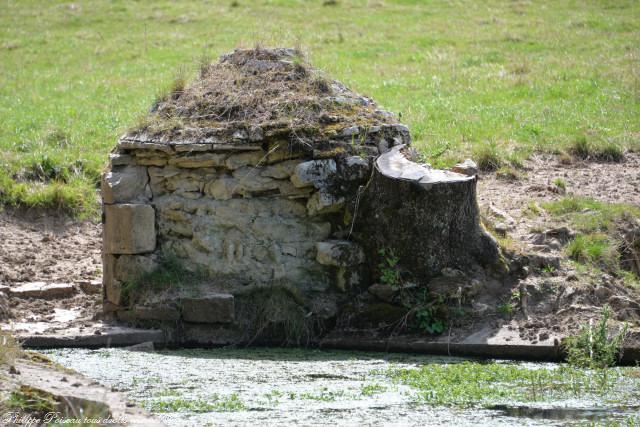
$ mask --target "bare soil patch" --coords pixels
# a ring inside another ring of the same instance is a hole
[[[544,262],[549,262],[549,266],[529,267],[529,275],[511,288],[512,292],[521,297],[522,306],[511,315],[497,317],[494,326],[508,325],[509,329],[517,331],[521,338],[536,342],[576,332],[579,328],[598,316],[604,304],[611,306],[616,320],[630,324],[630,341],[637,341],[640,334],[640,290],[626,286],[622,278],[596,271],[578,272],[564,254],[567,240],[544,238],[546,232],[562,234],[570,224],[563,223],[542,210],[532,216],[528,206],[561,199],[569,195],[587,197],[607,203],[621,203],[640,206],[640,154],[627,153],[622,163],[601,163],[581,161],[565,164],[558,157],[549,155],[535,155],[524,163],[524,174],[518,179],[506,179],[496,172],[481,176],[478,186],[478,199],[483,214],[493,223],[504,229],[506,237],[512,240],[515,251]],[[505,294],[498,304],[508,303],[508,289]],[[556,183],[559,178],[565,187],[561,189]]]
[[[0,213],[0,283],[7,285],[19,282],[30,282],[39,281],[68,283],[99,278],[101,274],[101,225],[88,222],[76,222],[71,219],[42,214],[32,214],[21,211]]]
[[[53,331],[67,328],[72,323],[78,325],[91,320],[98,311],[102,294],[86,293],[80,287],[80,282],[87,282],[101,278],[101,225],[90,222],[78,222],[68,218],[32,212],[18,211],[0,212],[0,285],[12,288],[27,282],[67,283],[76,286],[72,297],[64,298],[26,298],[8,297],[9,315],[2,327],[17,332],[28,330],[35,332]]]

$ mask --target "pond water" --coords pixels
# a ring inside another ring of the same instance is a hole
[[[472,425],[477,426],[546,425],[640,425],[640,368],[617,368],[609,370],[606,377],[585,371],[568,371],[556,364],[489,362],[475,363],[456,358],[394,354],[258,348],[240,349],[177,350],[150,352],[136,352],[113,348],[100,350],[70,349],[50,350],[43,352],[57,362],[127,394],[129,398],[157,415],[169,426],[275,425],[390,426]]]

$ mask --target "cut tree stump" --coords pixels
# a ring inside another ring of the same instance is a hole
[[[476,198],[476,178],[453,172],[433,169],[429,166],[411,161],[408,157],[408,146],[398,145],[376,159],[372,178],[363,193],[361,204],[356,220],[355,237],[365,248],[369,262],[380,262],[380,249],[398,258],[402,269],[408,271],[415,280],[424,281],[439,275],[444,268],[467,270],[474,265],[490,266],[503,265],[502,257],[496,242],[480,224],[480,216]]]

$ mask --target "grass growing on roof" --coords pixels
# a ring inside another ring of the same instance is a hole
[[[257,47],[253,49],[239,49],[222,57],[218,63],[202,64],[198,77],[188,84],[181,79],[176,82],[170,92],[155,102],[148,120],[137,129],[131,129],[131,133],[143,132],[164,135],[174,132],[181,138],[197,139],[203,137],[209,128],[228,129],[232,132],[239,128],[253,128],[259,126],[266,131],[276,130],[294,134],[299,138],[304,135],[317,137],[328,130],[332,133],[340,129],[358,125],[366,128],[396,121],[381,113],[375,104],[365,103],[356,94],[326,78],[307,61],[301,51],[293,49],[268,49]]]

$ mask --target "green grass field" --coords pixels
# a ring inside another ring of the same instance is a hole
[[[575,145],[621,149],[640,149],[640,1],[415,1],[363,0],[328,2],[321,0],[156,1],[54,1],[2,0],[0,9],[0,200],[5,204],[24,204],[69,209],[83,215],[95,210],[95,185],[119,134],[138,121],[153,101],[179,75],[192,76],[203,58],[212,59],[236,47],[262,45],[298,46],[306,51],[312,63],[359,92],[370,96],[410,125],[417,146],[435,165],[447,165],[466,156],[493,157],[515,163],[535,150],[563,151]]]

